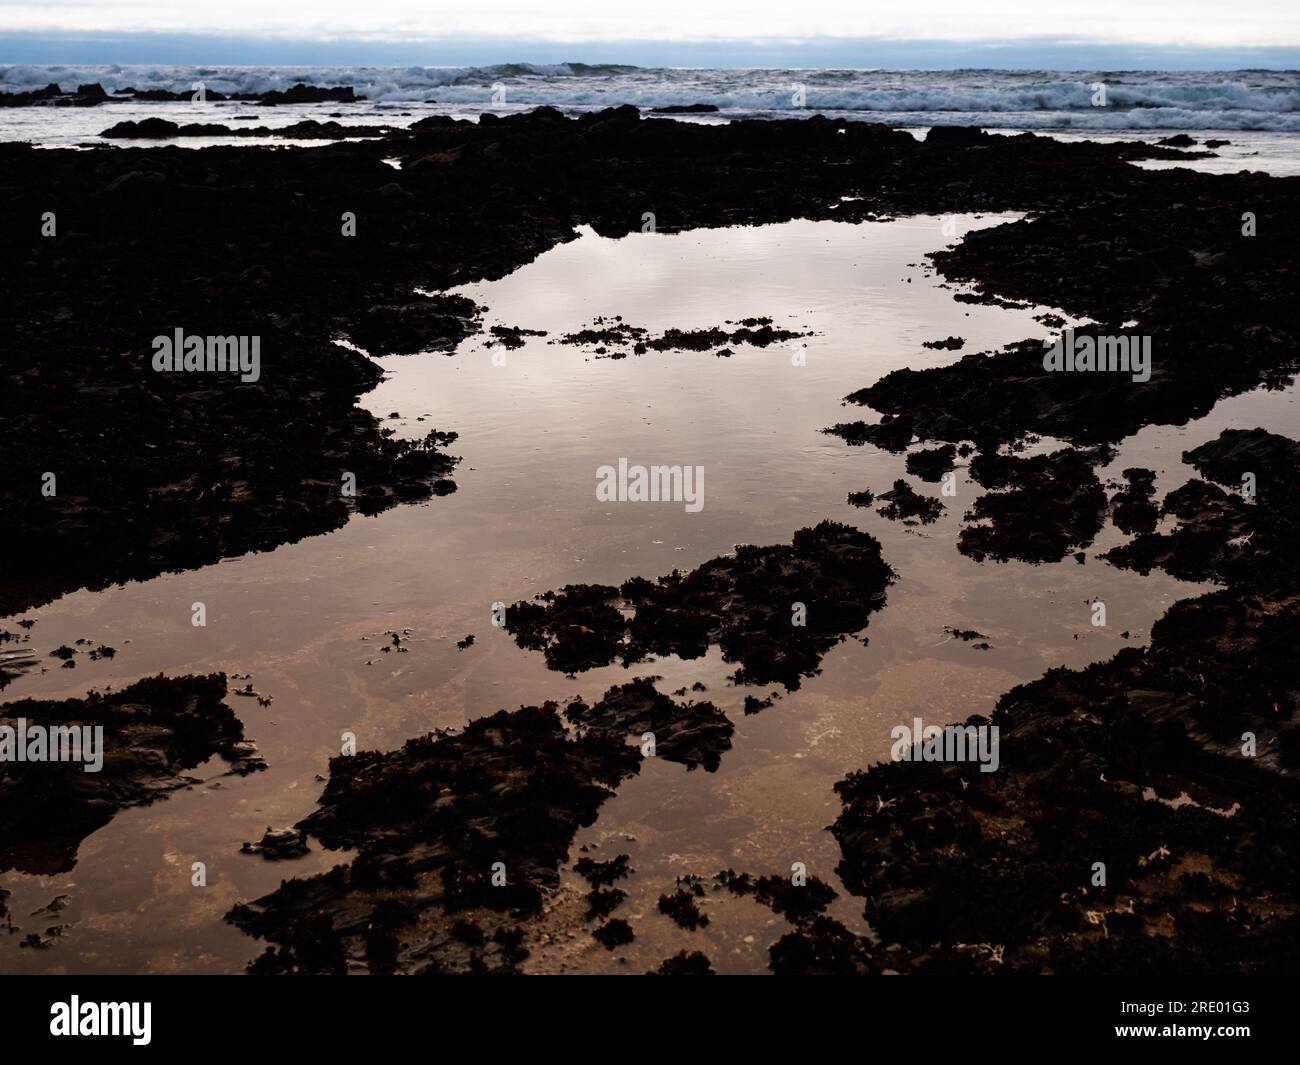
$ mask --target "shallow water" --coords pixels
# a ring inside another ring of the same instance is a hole
[[[989,710],[1001,692],[1056,665],[1079,666],[1146,639],[1153,619],[1201,586],[1118,571],[1092,557],[1123,539],[1108,525],[1082,565],[975,564],[954,549],[961,514],[978,493],[958,467],[958,495],[938,523],[915,530],[846,504],[848,491],[885,489],[904,472],[904,456],[849,446],[819,430],[863,413],[839,401],[895,367],[941,365],[964,353],[1050,332],[1024,311],[958,303],[921,265],[924,254],[950,242],[936,217],[889,223],[808,223],[601,238],[588,231],[502,280],[458,289],[488,307],[486,322],[548,330],[497,364],[480,336],[456,353],[382,358],[388,377],[363,402],[405,436],[456,429],[459,491],[423,506],[404,506],[279,550],[96,593],[78,592],[34,612],[33,646],[42,653],[83,636],[116,646],[117,658],[23,677],[3,697],[69,696],[159,671],[247,673],[273,704],[230,698],[271,769],[248,777],[221,777],[222,762],[208,767],[205,784],[144,809],[126,811],[83,844],[76,868],[61,877],[0,876],[24,933],[55,922],[26,916],[65,893],[67,932],[48,950],[18,949],[18,935],[0,939],[0,968],[11,971],[237,971],[263,947],[220,920],[230,905],[347,858],[318,848],[302,862],[274,863],[237,853],[240,843],[310,813],[342,731],[355,731],[360,747],[388,749],[432,727],[455,726],[495,710],[580,694],[590,699],[633,675],[660,674],[665,692],[700,681],[737,725],[732,747],[714,774],[651,758],[576,839],[602,857],[629,852],[635,869],[622,910],[638,938],[612,954],[570,926],[585,885],[568,872],[552,913],[553,940],[533,943],[528,968],[643,971],[683,947],[704,950],[721,971],[764,971],[767,946],[789,928],[756,902],[713,893],[702,903],[713,922],[700,932],[681,931],[654,906],[676,876],[727,869],[787,874],[796,860],[837,888],[833,782],[888,755],[890,727],[918,716],[939,724]],[[826,517],[873,533],[900,578],[860,642],[850,639],[825,656],[823,672],[755,717],[741,714],[743,696],[771,690],[729,687],[720,655],[560,676],[489,623],[493,601],[509,603],[573,582],[609,582],[691,568],[742,543],[775,544]],[[736,348],[732,358],[683,351],[610,360],[548,341],[603,314],[651,329],[712,327],[751,315],[812,332],[800,367],[791,347]],[[1295,425],[1295,388],[1236,397],[1187,427],[1150,427],[1128,440],[1106,476],[1134,464],[1156,469],[1160,495],[1191,475],[1178,456],[1229,425],[1286,431]],[[599,503],[595,470],[622,457],[633,463],[703,465],[706,503],[698,514],[677,503]],[[861,930],[861,903],[842,894],[830,912]],[[988,635],[989,651],[944,636],[945,625]],[[921,341],[964,336],[962,353],[926,350]],[[1105,599],[1109,626],[1092,628],[1088,601]],[[406,653],[380,651],[390,630],[405,631]],[[192,862],[207,863],[208,887],[190,886]],[[190,627],[193,602],[207,604],[208,627]],[[471,632],[476,644],[459,652],[455,641]]]

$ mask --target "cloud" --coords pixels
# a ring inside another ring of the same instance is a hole
[[[579,4],[576,0],[510,0],[480,3],[398,0],[222,0],[216,3],[177,4],[175,0],[128,0],[106,4],[84,0],[43,0],[39,3],[0,0],[0,32],[88,33],[189,33],[399,41],[500,38],[582,42],[677,41],[949,40],[1052,38],[1062,43],[1076,42],[1178,46],[1272,46],[1300,44],[1300,6],[1272,0],[1182,0],[1173,11],[1168,0],[1083,0],[1074,4],[1044,0],[916,0],[888,5],[862,0],[686,0]]]

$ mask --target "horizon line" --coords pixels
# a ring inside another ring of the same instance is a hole
[[[388,40],[377,38],[317,37],[129,31],[62,32],[16,31],[0,35],[0,66],[41,65],[138,65],[449,67],[503,65],[613,65],[665,69],[766,69],[1078,71],[1265,71],[1283,73],[1300,71],[1300,45],[1234,45],[1218,46],[1114,43],[1045,37],[956,41],[940,39],[829,38],[692,41],[652,40],[561,41],[537,38],[471,37]]]

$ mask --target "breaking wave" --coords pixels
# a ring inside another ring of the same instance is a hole
[[[1205,72],[1137,72],[774,70],[655,69],[616,64],[506,64],[472,67],[219,67],[144,65],[0,67],[0,92],[28,91],[55,81],[66,89],[97,81],[111,93],[129,88],[187,90],[197,80],[216,91],[255,93],[285,89],[298,82],[321,87],[351,86],[373,104],[432,103],[470,108],[487,103],[502,85],[510,104],[582,110],[628,103],[644,108],[689,104],[713,104],[722,117],[797,113],[794,93],[801,88],[806,111],[865,116],[892,123],[925,125],[961,122],[1008,128],[1133,130],[1196,129],[1300,131],[1300,73],[1267,71]],[[1106,86],[1106,106],[1092,106],[1098,82]]]

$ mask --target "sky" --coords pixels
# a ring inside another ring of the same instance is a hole
[[[742,65],[764,55],[781,65],[1059,66],[1069,68],[1138,65],[1144,56],[1155,66],[1286,65],[1300,54],[1300,5],[1291,0],[770,0],[410,0],[222,0],[212,3],[154,0],[0,0],[0,62],[130,62],[365,63],[387,54],[396,62],[607,61],[662,65]],[[813,57],[804,65],[789,62],[799,55]]]

